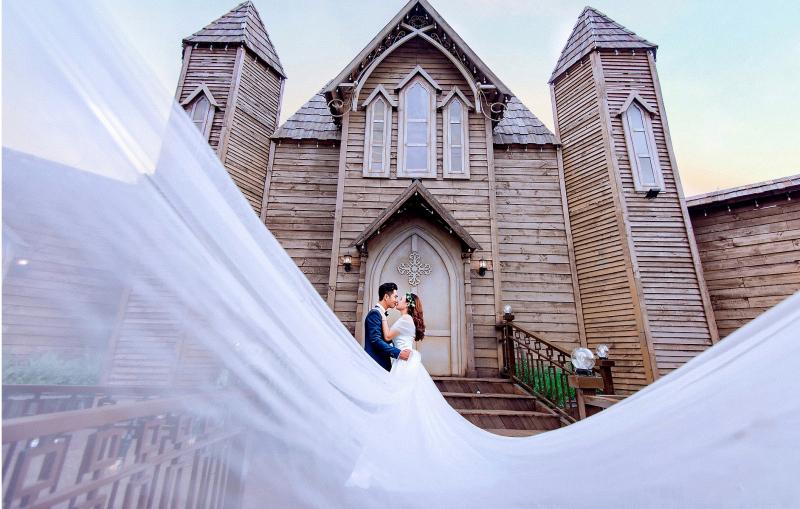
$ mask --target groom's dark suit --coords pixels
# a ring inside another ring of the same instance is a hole
[[[376,305],[367,315],[365,319],[365,342],[364,347],[367,353],[380,365],[387,371],[391,371],[391,364],[390,357],[399,358],[400,350],[385,341],[383,335],[381,309]]]

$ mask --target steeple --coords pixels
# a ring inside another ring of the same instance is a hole
[[[656,50],[658,46],[641,37],[588,5],[581,13],[551,75],[550,81],[551,83],[576,62],[595,49],[649,49]]]
[[[286,77],[277,54],[259,14],[251,0],[247,0],[194,34],[182,40],[184,44],[192,44],[196,43],[230,45],[243,44],[248,49],[254,53],[283,77]]]

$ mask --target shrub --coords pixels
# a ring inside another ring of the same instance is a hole
[[[82,356],[68,357],[60,355],[54,352],[46,352],[40,355],[36,354],[20,357],[3,358],[3,370],[2,383],[13,385],[25,384],[38,385],[95,385],[99,383],[102,366],[102,359],[100,355],[87,353]]]

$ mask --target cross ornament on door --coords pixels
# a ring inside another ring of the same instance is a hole
[[[403,262],[396,268],[401,275],[407,275],[409,284],[413,287],[417,287],[421,281],[421,276],[431,274],[431,265],[427,263],[422,264],[422,259],[420,254],[412,250],[408,257],[409,263]]]

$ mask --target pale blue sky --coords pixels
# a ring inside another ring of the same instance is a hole
[[[800,29],[800,1],[772,0],[759,2],[594,0],[591,5],[640,35],[659,45],[657,62],[679,168],[687,195],[800,173]],[[543,1],[535,0],[431,0],[435,8],[493,70],[549,128],[553,123],[547,79],[586,0]],[[351,60],[406,2],[402,0],[360,1],[295,0],[291,1],[254,0],[289,78],[285,92],[283,118],[287,118]],[[119,20],[123,31],[152,66],[164,87],[174,92],[180,68],[180,40],[237,5],[237,0],[90,0],[107,6]]]

